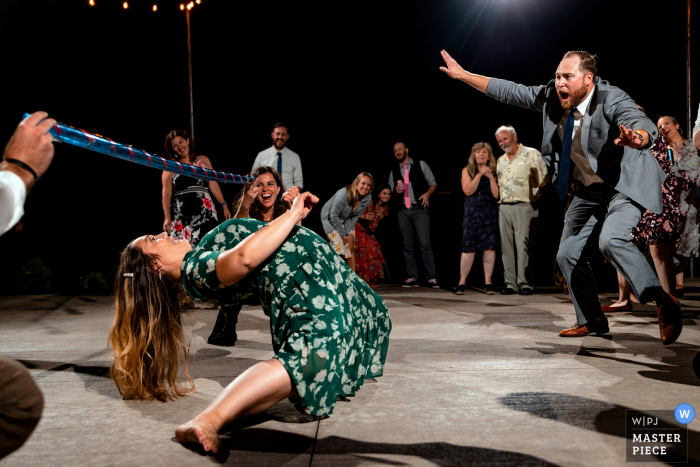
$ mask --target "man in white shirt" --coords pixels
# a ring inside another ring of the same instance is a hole
[[[49,132],[56,122],[44,112],[36,112],[21,122],[6,147],[0,167],[0,236],[17,223],[24,213],[23,206],[27,193],[48,168],[54,155],[53,140]],[[0,460],[16,450],[27,440],[40,420],[43,407],[43,395],[24,366],[12,360],[0,357],[0,427]]]
[[[284,190],[288,190],[295,186],[303,189],[303,179],[301,163],[298,154],[286,147],[286,143],[289,138],[289,132],[286,124],[281,122],[274,124],[271,135],[273,142],[272,147],[258,153],[250,173],[259,167],[269,166],[277,170],[281,177],[284,185]]]

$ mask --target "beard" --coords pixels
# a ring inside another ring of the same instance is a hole
[[[557,89],[557,94],[561,105],[563,109],[567,109],[576,108],[585,98],[587,94],[588,90],[585,84],[582,84],[581,87],[569,94],[569,102],[563,102],[560,91]]]
[[[273,142],[275,147],[278,149],[283,149],[285,145],[286,142],[282,140],[274,140]]]

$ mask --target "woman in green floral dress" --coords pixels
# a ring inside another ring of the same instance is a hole
[[[177,383],[178,360],[188,352],[182,338],[176,286],[169,285],[180,281],[189,297],[218,304],[231,304],[258,297],[269,319],[275,358],[253,366],[233,381],[201,415],[177,429],[176,436],[180,442],[198,442],[208,451],[217,452],[219,445],[218,430],[233,420],[262,412],[288,396],[300,411],[313,415],[331,414],[338,396],[352,396],[366,378],[382,376],[391,325],[388,311],[382,299],[342,261],[325,240],[296,223],[305,217],[318,199],[306,192],[295,200],[291,210],[270,224],[253,219],[231,219],[207,234],[192,251],[185,241],[173,241],[165,235],[139,237],[122,252],[115,293],[117,311],[110,338],[116,354],[111,375],[125,398],[166,400],[191,392]],[[186,378],[192,383],[183,358]]]

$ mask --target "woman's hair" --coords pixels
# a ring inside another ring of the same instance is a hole
[[[374,191],[373,198],[373,202],[375,206],[376,206],[379,200],[379,195],[383,190],[388,189],[389,189],[391,193],[391,189],[388,184],[384,183],[383,183]]]
[[[363,177],[368,177],[371,182],[370,189],[369,193],[371,193],[374,187],[374,182],[373,178],[371,174],[367,172],[361,172],[355,179],[352,184],[345,186],[346,194],[349,205],[354,209],[356,204],[360,202],[360,198],[358,198],[357,191],[357,187]]]
[[[496,162],[494,157],[492,148],[490,144],[486,142],[480,142],[473,145],[471,152],[469,156],[467,165],[466,167],[469,174],[473,179],[478,171],[476,162],[475,157],[476,152],[480,149],[486,149],[488,153],[488,162],[487,164],[492,173],[496,173]]]
[[[190,159],[195,158],[198,154],[195,148],[194,140],[189,135],[185,130],[178,129],[170,131],[165,139],[164,145],[167,153],[170,159],[178,160],[181,158],[177,153],[172,146],[172,141],[175,137],[179,136],[186,140],[189,140],[189,155]]]
[[[279,174],[274,168],[267,166],[263,166],[254,170],[251,176],[256,179],[261,175],[267,173],[271,174],[280,189],[273,207],[273,220],[284,214],[291,207],[282,200],[282,195],[285,191],[285,188]],[[264,220],[259,208],[257,197],[249,209],[249,217],[260,220]],[[251,186],[251,184],[245,184],[243,188],[239,193],[233,203],[237,211],[240,207],[245,193]]]
[[[186,296],[180,282],[165,272],[156,272],[153,266],[158,257],[144,253],[131,242],[121,253],[115,284],[115,315],[109,337],[114,352],[111,375],[120,393],[125,399],[146,401],[157,400],[164,402],[194,392],[194,385],[187,368],[189,346],[183,338],[182,315],[187,307]],[[189,390],[177,381],[180,360],[184,375],[190,386]]]
[[[658,121],[663,118],[666,118],[672,121],[674,125],[679,125],[679,127],[678,131],[680,136],[682,137],[683,135],[683,131],[678,121],[675,117],[668,115],[659,115],[656,120],[658,126]]]

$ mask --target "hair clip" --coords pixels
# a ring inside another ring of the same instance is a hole
[[[123,277],[132,277],[135,275],[132,273],[123,273]]]

